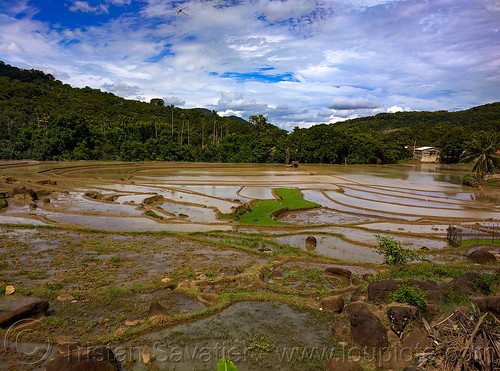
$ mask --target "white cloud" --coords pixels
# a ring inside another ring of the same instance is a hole
[[[113,93],[119,96],[126,97],[131,97],[136,95],[141,91],[140,87],[128,85],[128,84],[121,81],[116,81],[111,84],[107,83],[101,85],[101,88],[105,90]]]
[[[327,108],[338,110],[351,110],[368,109],[379,108],[380,104],[379,103],[362,98],[335,97],[331,101],[327,106]]]
[[[169,96],[171,97],[167,97],[163,98],[165,105],[171,105],[180,106],[184,106],[186,102],[185,101],[185,100],[176,96]]]
[[[89,3],[85,1],[75,0],[68,8],[69,10],[73,12],[94,13],[98,14],[101,13],[107,13],[109,9],[107,5],[103,4],[94,7],[89,4]]]
[[[38,9],[28,4],[36,4],[38,0],[13,2],[0,18],[0,50],[6,62],[22,67],[50,67],[61,80],[76,86],[106,87],[129,97],[168,97],[188,107],[206,107],[223,112],[237,112],[243,116],[266,114],[272,122],[283,127],[304,126],[373,114],[383,111],[409,107],[418,110],[428,110],[465,108],[498,100],[499,93],[500,30],[496,8],[491,1],[435,0],[431,2],[384,0],[348,0],[324,1],[300,0],[210,1],[192,0],[180,2],[183,7],[189,5],[189,17],[176,15],[172,3],[159,0],[136,2],[129,0],[104,0],[99,3],[81,0],[66,2],[73,11],[101,13],[99,22],[92,25],[67,27],[35,20]],[[119,17],[106,12],[105,8],[127,6]]]

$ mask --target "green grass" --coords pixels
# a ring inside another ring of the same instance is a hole
[[[255,200],[251,202],[251,210],[223,216],[224,217],[234,219],[244,224],[261,225],[279,225],[288,224],[273,219],[273,216],[278,214],[283,211],[289,210],[309,209],[319,207],[321,206],[317,204],[303,199],[302,195],[299,189],[274,188],[274,192],[282,199],[276,200]]]
[[[469,247],[481,244],[500,245],[500,240],[496,240],[492,241],[491,239],[472,239],[470,240],[463,240],[460,245],[460,247]]]

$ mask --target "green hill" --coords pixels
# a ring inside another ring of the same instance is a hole
[[[317,125],[307,129],[296,128],[290,133],[271,124],[262,116],[251,116],[248,122],[238,117],[221,117],[207,109],[186,109],[158,104],[161,100],[150,103],[124,99],[113,94],[90,88],[74,88],[57,80],[51,75],[35,70],[24,70],[0,62],[0,159],[70,160],[100,160],[147,161],[152,160],[226,162],[257,162],[284,163],[289,153],[290,160],[310,163],[393,163],[410,156],[403,146],[411,144],[437,146],[443,149],[444,159],[455,163],[473,134],[482,130],[496,136],[500,122],[500,102],[457,112],[404,112],[392,114],[383,114],[332,124]]]

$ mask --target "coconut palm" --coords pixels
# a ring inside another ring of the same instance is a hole
[[[483,132],[478,134],[475,138],[473,138],[466,148],[463,159],[461,159],[465,162],[473,161],[474,165],[472,171],[474,172],[482,178],[486,174],[495,172],[498,169],[500,169],[500,154],[496,152],[500,147],[499,135],[489,135]]]

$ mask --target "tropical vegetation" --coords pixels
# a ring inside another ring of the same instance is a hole
[[[500,125],[500,103],[493,103],[459,112],[408,112],[388,113],[331,124],[316,125],[310,128],[296,128],[289,132],[274,125],[265,117],[256,113],[247,120],[236,117],[221,117],[216,112],[201,108],[183,109],[165,103],[160,97],[147,102],[123,99],[113,94],[90,88],[74,88],[57,80],[51,75],[35,70],[24,70],[0,62],[0,159],[65,160],[175,161],[284,163],[290,160],[302,163],[359,164],[385,164],[396,163],[411,157],[411,152],[404,149],[406,145],[421,145],[441,147],[442,162],[458,162],[469,146],[470,138],[475,135],[490,137],[498,133]],[[494,163],[481,161],[480,171],[488,171]]]

